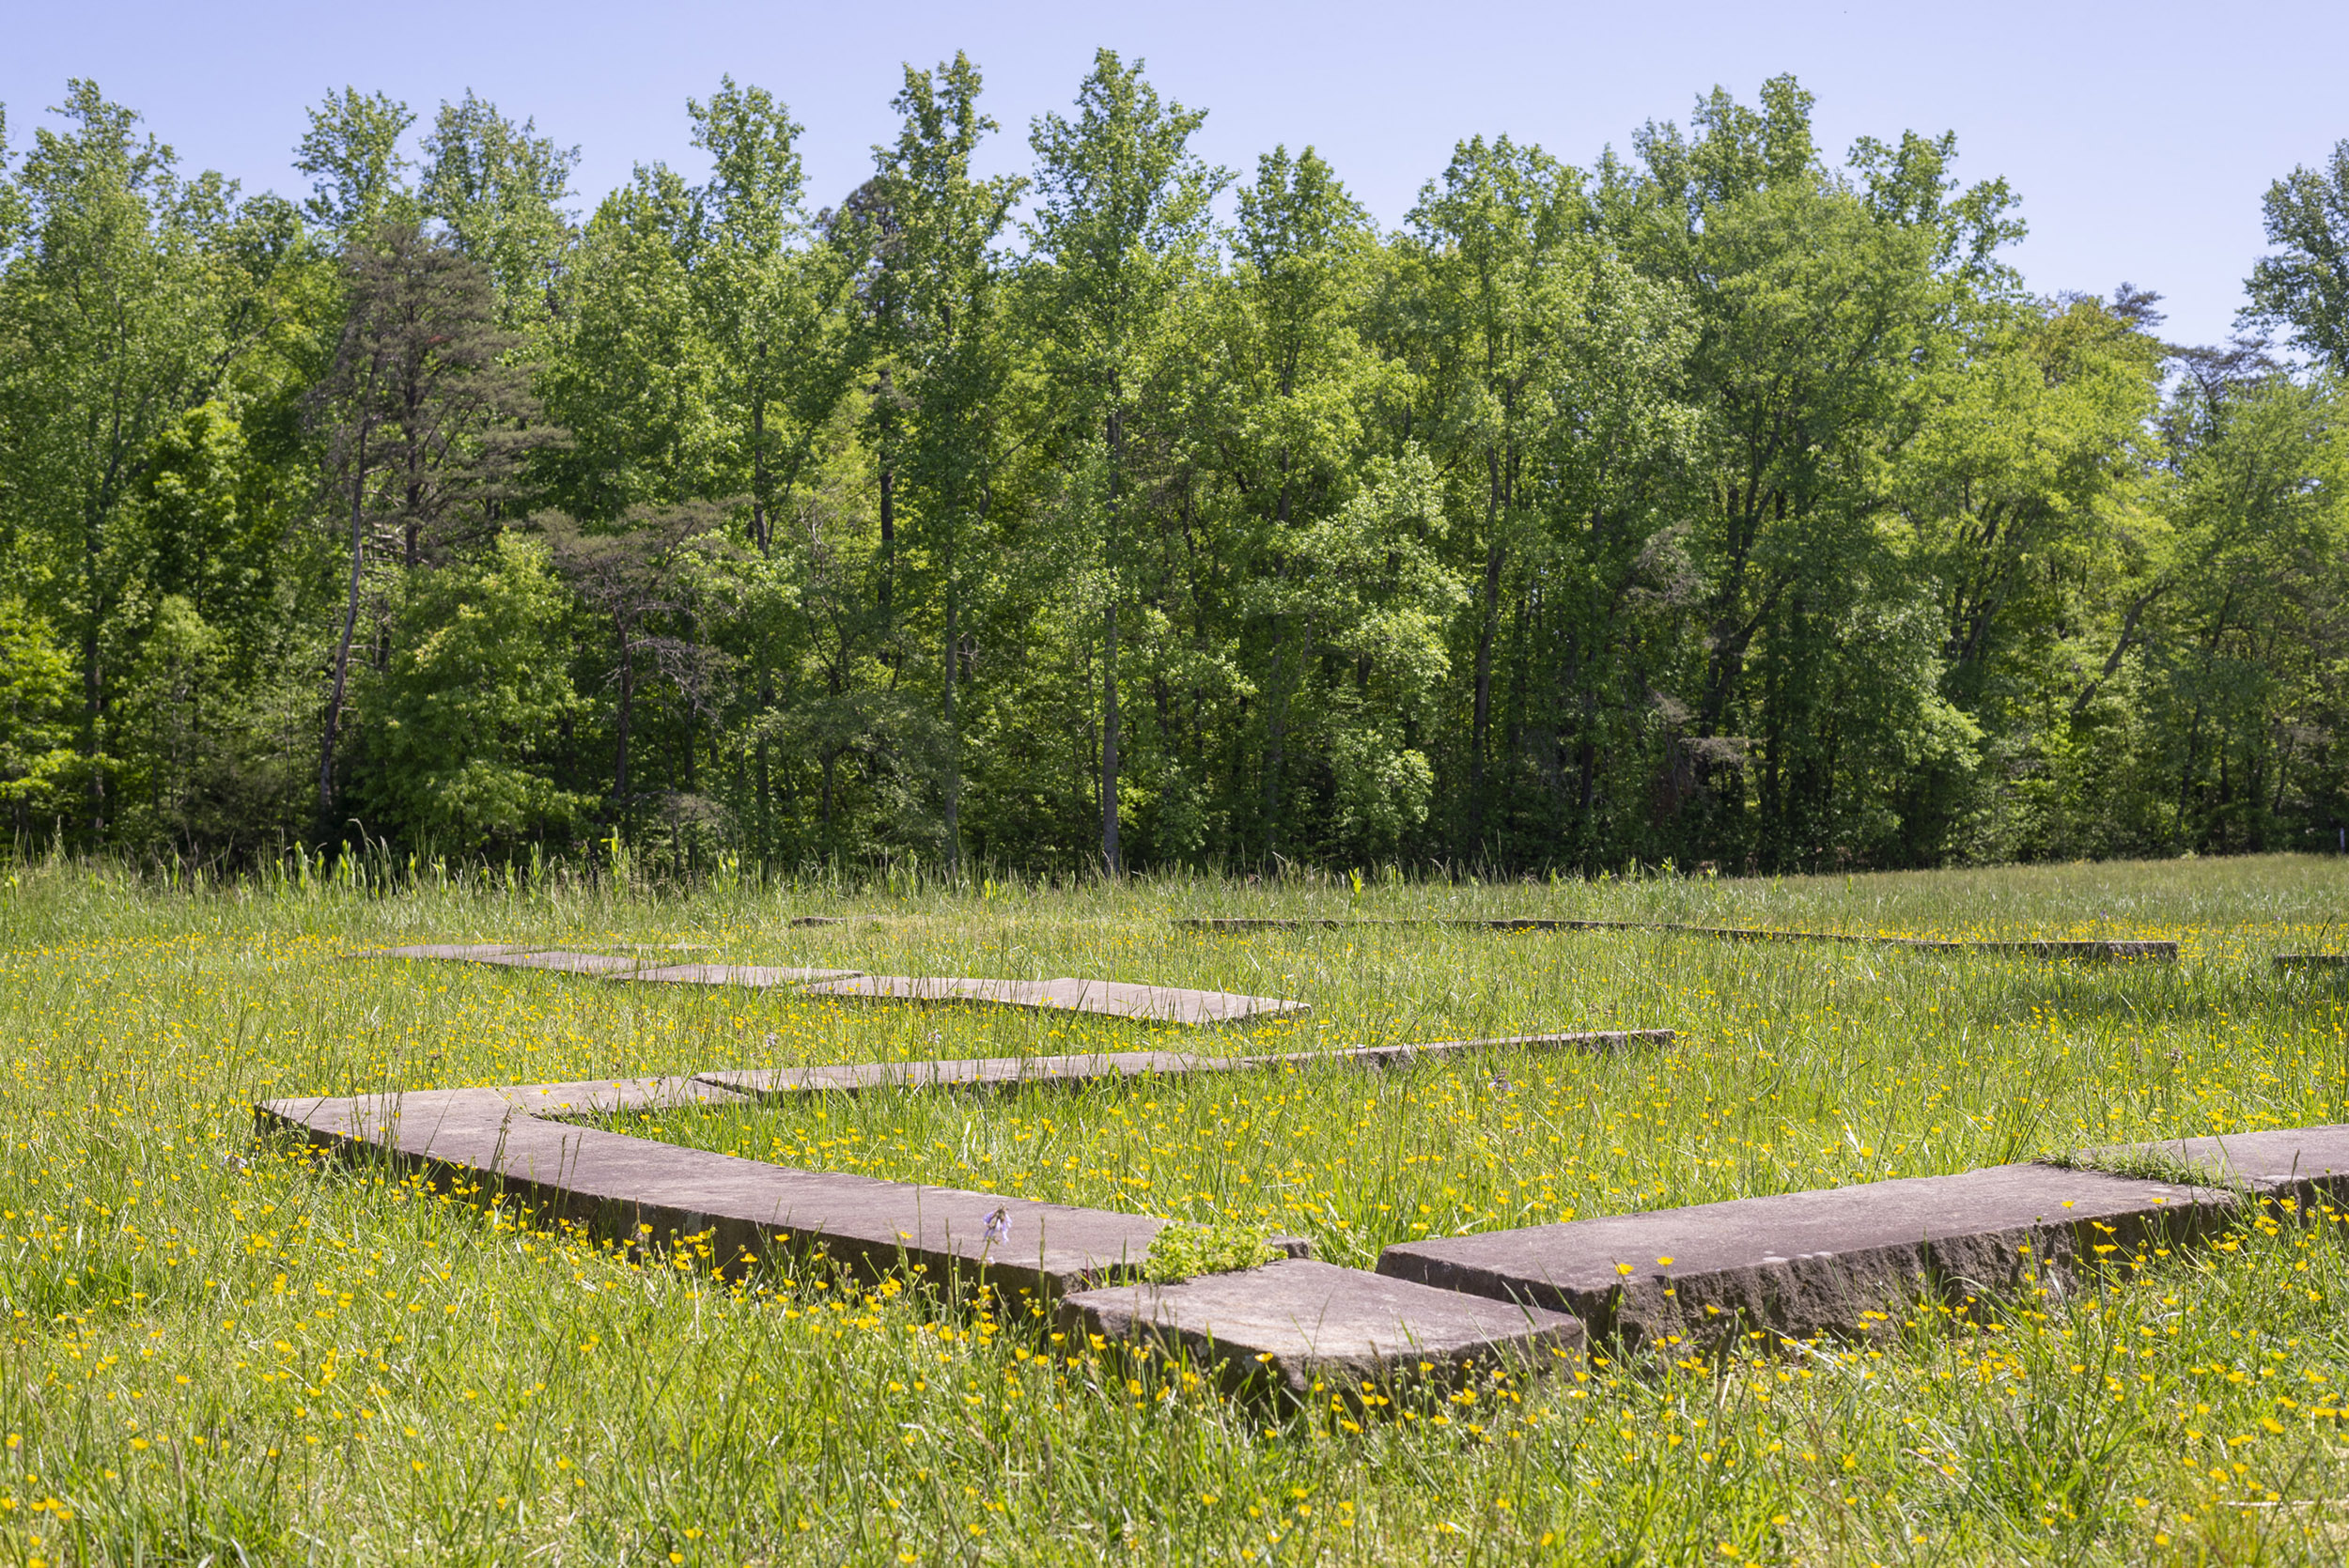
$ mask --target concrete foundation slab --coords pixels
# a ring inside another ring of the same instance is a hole
[[[2129,1257],[2139,1244],[2183,1237],[2230,1213],[2234,1200],[2224,1192],[2035,1164],[2023,1164],[1408,1243],[1386,1249],[1378,1271],[1397,1278],[1572,1312],[1595,1335],[1613,1334],[1633,1344],[1679,1339],[1705,1343],[1750,1328],[1795,1338],[1861,1333],[1921,1296],[1943,1297],[1986,1292],[2028,1296],[2038,1288],[2060,1288],[2069,1272],[2098,1258]]]
[[[1669,1047],[1676,1037],[1674,1030],[1648,1030],[1576,1032],[1351,1048],[1333,1051],[1306,1051],[1240,1058],[1236,1065],[1307,1067],[1326,1063],[1345,1063],[1379,1068],[1405,1066],[1419,1061],[1501,1050],[1606,1052],[1634,1047]]]
[[[1719,927],[1666,923],[1535,917],[1493,919],[1361,920],[1329,918],[1179,918],[1175,924],[1193,929],[1236,934],[1254,931],[1432,925],[1500,931],[1649,931],[1742,941],[1822,942],[1890,946],[1920,950],[2015,955],[2053,959],[2103,960],[2129,958],[2174,961],[2178,954],[2175,941],[2154,939],[1949,939],[1740,927]]]
[[[691,1076],[568,1081],[502,1087],[492,1091],[517,1112],[551,1119],[588,1118],[700,1106],[716,1107],[749,1103],[745,1097]]]
[[[521,951],[510,944],[421,944],[351,953],[347,956],[364,958],[396,958],[426,960],[474,961]]]
[[[557,950],[538,950],[502,954],[484,955],[470,961],[500,966],[583,974],[614,974],[629,972],[646,967],[650,960],[645,958]]]
[[[2090,1159],[2100,1162],[2136,1155],[2205,1173],[2210,1180],[2240,1188],[2260,1199],[2327,1202],[2349,1198],[2349,1126],[2336,1125],[2167,1140],[2091,1151]]]
[[[1140,1077],[1342,1065],[1385,1069],[1460,1055],[1500,1049],[1605,1051],[1633,1046],[1669,1045],[1675,1035],[1669,1030],[1570,1032],[1244,1056],[1205,1056],[1170,1050],[976,1059],[722,1071],[700,1075],[703,1082],[740,1094],[778,1099],[818,1092],[850,1093],[948,1087],[992,1089],[1081,1085]]]
[[[2097,961],[2136,959],[2174,963],[2179,954],[2175,940],[2156,939],[2030,939],[2007,942],[1981,941],[1965,944],[1973,951],[2010,953],[2043,958]]]
[[[868,975],[809,986],[809,994],[932,1002],[967,1002],[1044,1009],[1066,1009],[1111,1016],[1193,1025],[1250,1021],[1301,1015],[1309,1010],[1305,1004],[1282,999],[1081,978],[1063,978],[1038,982],[983,978]]]
[[[1151,1342],[1199,1365],[1213,1365],[1232,1383],[1265,1381],[1297,1400],[1357,1399],[1364,1390],[1427,1376],[1452,1381],[1475,1369],[1508,1362],[1546,1365],[1568,1357],[1579,1362],[1585,1331],[1576,1318],[1543,1309],[1487,1299],[1318,1262],[1295,1260],[1171,1284],[1140,1283],[1094,1289],[1065,1297],[1058,1312],[1065,1327],[1112,1340]]]
[[[591,1223],[602,1233],[663,1241],[699,1235],[722,1263],[783,1248],[812,1248],[872,1274],[909,1270],[936,1283],[986,1281],[1002,1290],[1053,1297],[1139,1267],[1163,1220],[954,1188],[798,1170],[516,1113],[496,1092],[459,1091],[439,1097],[402,1095],[395,1102],[272,1101],[258,1108],[263,1120],[296,1127],[322,1145],[365,1144],[464,1179],[490,1179],[539,1210]],[[988,1219],[1002,1210],[1003,1239],[989,1238]]]
[[[1204,1058],[1174,1052],[1145,1051],[1082,1055],[990,1058],[716,1072],[702,1075],[703,1080],[718,1087],[760,1097],[784,1098],[813,1092],[856,1093],[876,1090],[905,1090],[940,1087],[1013,1089],[1020,1087],[1075,1085],[1155,1074],[1175,1074],[1229,1069],[1240,1063],[1228,1059]]]
[[[413,1090],[344,1097],[311,1097],[267,1102],[257,1108],[262,1124],[292,1126],[336,1138],[370,1141],[384,1129],[402,1124],[412,1129],[466,1124],[503,1124],[527,1117],[557,1121],[672,1110],[686,1106],[720,1107],[751,1103],[745,1096],[689,1077],[583,1080],[478,1088]]]
[[[1364,919],[1324,917],[1272,918],[1240,917],[1175,917],[1173,924],[1189,929],[1234,934],[1259,931],[1295,931],[1316,929],[1400,927],[1441,924],[1431,920]]]
[[[765,988],[857,977],[863,971],[850,970],[690,963],[662,965],[637,970],[622,977],[633,982],[739,986]]]

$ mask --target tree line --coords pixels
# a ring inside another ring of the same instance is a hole
[[[1194,150],[1203,117],[1103,51],[1068,110],[1034,122],[1025,178],[977,173],[993,123],[968,59],[908,71],[869,179],[824,206],[807,191],[788,109],[730,77],[687,109],[705,172],[645,164],[583,220],[567,206],[578,154],[469,93],[416,136],[407,105],[351,88],[327,95],[299,142],[300,202],[195,174],[86,80],[14,155],[0,118],[0,805],[17,845],[237,860],[299,842],[503,858],[617,839],[686,862],[868,857],[1123,867],[1447,861],[1529,871],[1673,862],[1742,871],[2334,845],[2348,815],[2349,525],[2340,380],[2349,354],[2349,146],[2276,183],[2238,335],[2217,348],[2168,345],[2151,291],[2035,297],[2001,256],[2024,230],[2003,181],[1959,182],[1953,136],[1861,139],[1836,162],[1814,140],[1809,94],[1781,77],[1748,104],[1719,91],[1579,168],[1509,138],[1464,140],[1396,227],[1380,227],[1314,149],[1274,148],[1244,179]]]

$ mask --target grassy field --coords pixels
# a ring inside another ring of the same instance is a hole
[[[1170,880],[1054,889],[717,885],[683,897],[555,881],[431,877],[392,890],[333,877],[190,891],[70,865],[0,872],[0,1566],[104,1562],[1863,1561],[1937,1563],[2339,1560],[2349,1539],[2349,1237],[2332,1214],[2273,1216],[2059,1300],[1908,1316],[1884,1344],[1699,1359],[1597,1355],[1586,1371],[1346,1413],[1271,1411],[1061,1342],[1030,1319],[779,1265],[739,1281],[524,1226],[378,1167],[318,1166],[251,1131],[256,1098],[733,1067],[1133,1048],[1201,1034],[1102,1019],[842,1002],[342,956],[388,940],[498,939],[906,973],[1112,977],[1295,996],[1314,1012],[1250,1037],[1278,1049],[1617,1026],[1678,1028],[1673,1048],[1590,1057],[1510,1054],[1385,1075],[1268,1073],[1044,1095],[891,1094],[629,1121],[623,1131],[783,1161],[1304,1233],[1323,1258],[1367,1265],[1394,1240],[1983,1165],[2119,1139],[2349,1120],[2349,985],[2270,974],[2272,953],[2341,946],[2349,862],[2277,858],[1760,881],[1667,878],[1532,884]],[[2079,965],[1836,945],[1755,945],[1652,933],[1503,935],[1404,926],[1224,936],[1178,930],[1171,916],[1595,915],[1921,936],[2171,936],[2180,963]],[[807,912],[863,918],[797,929]]]

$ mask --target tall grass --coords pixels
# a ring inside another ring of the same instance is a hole
[[[1441,1402],[1280,1414],[1062,1342],[1039,1322],[802,1270],[719,1281],[693,1257],[629,1257],[584,1236],[534,1230],[378,1167],[319,1166],[252,1139],[249,1104],[264,1096],[800,1063],[1244,1042],[1101,1018],[864,1004],[343,957],[397,939],[506,939],[906,973],[1111,976],[1299,997],[1315,1011],[1248,1038],[1288,1048],[1617,1026],[1679,1028],[1672,1048],[1596,1056],[1510,1054],[1385,1075],[1336,1068],[984,1097],[895,1094],[631,1122],[630,1131],[790,1161],[1202,1219],[1255,1218],[1312,1234],[1322,1256],[1364,1265],[1392,1240],[1968,1166],[2139,1137],[2342,1120],[2349,997],[2335,980],[2271,974],[2273,952],[2341,945],[2341,862],[2294,858],[1755,881],[1670,877],[1530,884],[1385,875],[1263,880],[765,879],[726,867],[667,893],[625,865],[488,872],[377,857],[226,882],[50,862],[0,873],[0,1562],[243,1561],[1435,1560],[2227,1561],[2338,1557],[2349,1248],[2333,1215],[2269,1214],[2192,1255],[2151,1256],[2073,1296],[1898,1316],[1875,1344],[1705,1359],[1667,1352]],[[1173,917],[1213,914],[1416,917],[1433,913],[1663,919],[1910,935],[2176,937],[2178,965],[2075,965],[1841,946],[1749,946],[1649,933],[1508,935],[1388,924],[1228,938],[1177,929]]]

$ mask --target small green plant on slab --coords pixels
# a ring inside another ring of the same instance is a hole
[[[2081,1170],[2176,1186],[2217,1188],[2250,1197],[2250,1186],[2221,1166],[2189,1160],[2160,1147],[2123,1147],[2079,1150],[2040,1157],[2043,1163],[2069,1170]]]
[[[1174,1283],[1203,1275],[1245,1270],[1271,1263],[1283,1255],[1263,1230],[1243,1224],[1205,1224],[1172,1221],[1155,1235],[1143,1265],[1144,1279],[1157,1283]]]

